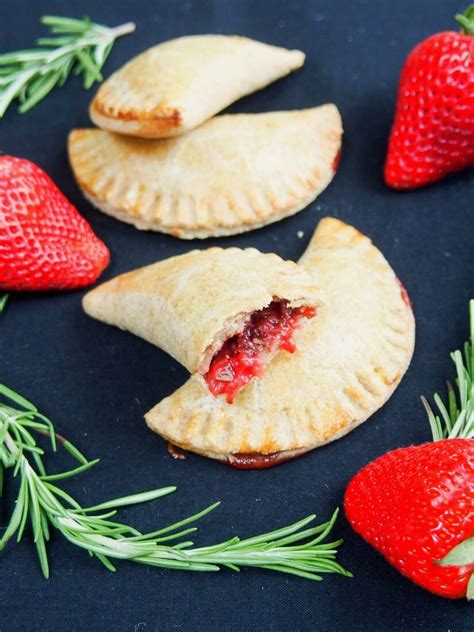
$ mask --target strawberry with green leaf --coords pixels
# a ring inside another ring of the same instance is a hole
[[[346,515],[353,528],[403,574],[422,587],[442,597],[474,599],[474,301],[470,301],[471,336],[464,349],[464,355],[458,350],[451,355],[457,370],[456,386],[459,394],[448,384],[448,402],[447,407],[437,393],[434,397],[439,413],[435,414],[424,398],[433,436],[433,442],[394,450],[380,457],[362,469],[351,481],[346,491],[344,502]]]

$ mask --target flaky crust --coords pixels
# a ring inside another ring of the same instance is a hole
[[[287,300],[292,307],[307,305],[320,307],[319,288],[309,273],[292,262],[283,260],[275,254],[264,254],[253,248],[243,250],[236,248],[211,248],[203,251],[198,250],[162,261],[122,275],[97,287],[84,297],[83,304],[85,311],[93,317],[131,332],[165,350],[191,372],[205,373],[215,353],[226,339],[242,331],[250,314],[269,305],[275,299]]]
[[[229,235],[254,229],[291,215],[304,208],[324,190],[334,176],[335,162],[341,145],[342,123],[336,106],[330,104],[307,110],[248,115],[228,115],[216,117],[190,133],[173,139],[152,141],[126,137],[95,129],[73,130],[69,137],[69,157],[75,177],[84,194],[99,209],[140,229],[160,231],[184,239]]]
[[[231,460],[233,454],[249,453],[266,454],[280,453],[282,458],[307,451],[341,437],[371,416],[391,395],[408,367],[413,353],[415,334],[415,321],[408,299],[391,267],[370,240],[352,227],[331,217],[321,221],[309,246],[300,263],[316,276],[324,294],[324,303],[315,319],[308,322],[298,341],[298,350],[293,354],[279,354],[268,367],[262,379],[253,381],[229,406],[223,398],[214,398],[204,386],[201,378],[194,376],[183,386],[152,409],[145,417],[149,427],[176,445],[216,459]]]
[[[303,65],[305,56],[301,51],[272,46],[243,37],[215,35],[200,35],[174,39],[149,49],[130,61],[101,85],[90,106],[90,115],[93,122],[100,127],[113,132],[146,138],[160,138],[178,135],[199,125],[241,97],[255,91],[284,76]]]

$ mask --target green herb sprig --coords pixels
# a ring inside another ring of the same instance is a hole
[[[43,16],[40,22],[49,27],[51,34],[57,36],[37,39],[37,43],[40,48],[12,52],[0,55],[0,119],[15,99],[20,101],[19,112],[24,113],[28,111],[48,95],[55,86],[63,86],[71,73],[82,76],[84,89],[90,89],[94,83],[102,81],[101,70],[117,38],[132,32],[136,28],[132,22],[113,28],[93,23],[88,17],[81,20],[55,16]]]
[[[448,397],[447,405],[437,392],[434,396],[434,401],[440,414],[435,414],[426,399],[422,396],[422,401],[427,412],[434,442],[448,438],[474,438],[474,300],[470,300],[469,304],[470,324],[470,339],[465,343],[463,352],[459,350],[454,351],[451,356],[456,368],[457,377],[455,381],[457,392],[451,383],[447,381]]]
[[[220,503],[215,503],[196,514],[150,533],[142,533],[129,525],[111,520],[118,508],[157,499],[175,491],[176,487],[166,487],[102,503],[85,508],[56,483],[85,472],[97,463],[98,459],[90,461],[73,445],[55,432],[52,422],[37,410],[33,404],[4,385],[0,385],[0,497],[2,493],[5,470],[13,469],[13,475],[19,477],[19,491],[9,523],[0,541],[0,551],[15,534],[18,542],[22,539],[27,523],[31,524],[42,571],[45,577],[50,576],[46,548],[53,527],[73,544],[85,549],[111,571],[116,571],[111,559],[127,560],[158,567],[194,571],[217,571],[224,567],[237,571],[242,567],[255,567],[297,575],[306,579],[321,580],[324,573],[336,573],[349,577],[353,576],[335,561],[337,548],[343,541],[323,542],[331,532],[337,516],[337,510],[328,522],[317,526],[309,526],[316,516],[311,515],[291,525],[244,540],[234,537],[210,546],[195,548],[193,542],[184,538],[197,530],[195,526],[188,526],[215,509]],[[33,433],[47,436],[54,452],[59,442],[80,464],[72,470],[55,474],[47,474],[43,460],[44,450],[38,446]]]

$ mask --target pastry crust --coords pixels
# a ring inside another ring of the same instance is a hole
[[[160,138],[178,135],[199,125],[241,97],[253,92],[284,76],[303,65],[305,56],[302,52],[269,45],[243,37],[215,35],[199,35],[178,38],[161,44],[147,50],[130,61],[102,84],[90,105],[90,115],[93,122],[100,127],[113,132],[146,138]]]
[[[196,250],[122,275],[103,284],[86,294],[83,300],[84,310],[93,317],[131,332],[165,350],[192,373],[206,373],[213,357],[225,340],[242,331],[251,313],[267,306],[274,300],[287,300],[290,307],[309,306],[320,307],[319,287],[310,274],[293,262],[283,260],[275,254],[264,254],[253,248],[243,250],[236,248],[211,248],[207,250]]]
[[[317,277],[325,300],[316,318],[308,322],[300,334],[297,351],[293,354],[279,354],[268,367],[262,379],[254,381],[236,397],[232,406],[210,395],[199,376],[194,376],[184,385],[153,408],[145,417],[149,427],[177,446],[217,459],[231,461],[235,454],[279,454],[279,461],[301,454],[343,436],[372,415],[392,394],[408,367],[413,353],[415,336],[415,321],[409,301],[393,270],[380,252],[369,239],[354,228],[331,217],[321,221],[300,263]]]
[[[69,157],[75,177],[85,196],[99,209],[140,229],[160,231],[184,239],[229,235],[255,229],[293,214],[304,208],[324,190],[333,177],[336,159],[341,145],[342,123],[336,106],[330,104],[308,110],[249,115],[227,115],[214,118],[190,133],[174,139],[154,141],[130,138],[95,129],[73,130],[69,137]]]

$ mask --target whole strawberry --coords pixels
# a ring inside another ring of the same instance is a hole
[[[409,55],[402,70],[399,86],[395,118],[390,136],[385,171],[385,182],[395,189],[411,189],[431,183],[450,173],[474,165],[474,5],[470,5],[465,14],[455,17],[462,27],[460,33],[449,31],[436,34],[423,41]]]
[[[417,584],[441,596],[453,598],[466,597],[468,583],[474,570],[474,560],[469,564],[443,566],[439,564],[451,550],[474,534],[474,439],[446,439],[438,442],[398,449],[382,456],[362,469],[351,481],[346,491],[344,503],[346,515],[353,528],[370,544],[386,557],[391,564]]]
[[[352,527],[402,573],[419,585],[434,593],[445,597],[474,599],[474,300],[470,300],[470,340],[464,345],[464,354],[457,350],[451,356],[457,371],[456,384],[459,396],[448,382],[448,401],[446,406],[438,394],[434,396],[440,415],[435,414],[425,399],[421,398],[428,414],[434,442],[395,450],[380,457],[365,467],[352,479],[345,493],[344,504],[346,515]]]
[[[34,290],[71,289],[86,286],[94,282],[108,264],[110,256],[107,247],[95,235],[89,225],[59,190],[49,177],[35,164],[27,160],[9,156],[0,156],[0,290]]]

